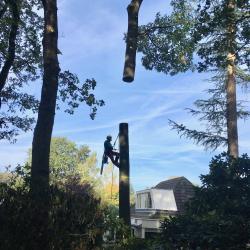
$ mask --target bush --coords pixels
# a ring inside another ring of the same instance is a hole
[[[29,189],[28,176],[19,169],[14,174],[12,180],[9,184],[1,183],[0,186],[0,250],[11,250],[16,249],[20,250],[37,249],[36,244],[43,233],[49,232],[49,237],[51,249],[93,249],[97,246],[100,246],[102,242],[103,226],[103,212],[100,206],[100,200],[95,198],[91,186],[87,184],[80,185],[76,177],[69,180],[64,187],[51,186],[49,193],[50,200],[49,223],[48,227],[44,228],[40,227],[36,228],[34,222],[38,220],[42,221],[44,218],[36,218],[41,216],[42,207],[38,207],[32,201]]]

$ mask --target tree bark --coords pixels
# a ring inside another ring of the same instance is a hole
[[[120,159],[119,170],[119,216],[124,222],[127,226],[130,226],[130,194],[129,173],[130,168],[129,159],[129,143],[128,124],[126,123],[120,123],[119,130]]]
[[[44,230],[41,234],[41,236],[36,245],[36,249],[49,249],[48,217],[49,207],[49,158],[51,137],[53,128],[56,104],[56,100],[58,87],[58,75],[60,71],[57,53],[58,34],[57,13],[57,0],[43,0],[44,16],[43,52],[43,63],[44,71],[40,105],[39,107],[37,123],[34,132],[32,147],[31,182],[31,192],[34,203],[37,206],[41,206],[40,212],[34,219],[35,226],[42,225],[44,226]]]
[[[140,7],[143,0],[132,0],[130,4],[129,4],[127,8],[128,16],[128,29],[126,41],[126,47],[125,60],[123,76],[123,81],[126,82],[131,82],[134,80],[136,61],[137,42],[138,38],[138,16]]]
[[[228,151],[230,155],[236,158],[239,156],[238,141],[237,117],[237,113],[236,90],[235,67],[236,35],[235,10],[236,6],[235,0],[229,0],[227,8],[228,16],[227,20],[228,22],[228,44],[227,67],[227,74],[226,87],[227,109],[227,124],[228,146]]]
[[[37,122],[34,133],[32,148],[32,188],[40,190],[42,185],[44,188],[48,188],[49,178],[49,157],[51,137],[53,128],[56,104],[56,100],[58,87],[58,75],[60,71],[57,53],[58,30],[57,23],[57,0],[43,0],[45,24],[44,28],[43,47],[43,56],[44,70],[42,90]]]
[[[11,67],[12,67],[15,57],[16,39],[18,31],[18,28],[20,20],[20,16],[18,4],[18,1],[14,0],[9,0],[9,3],[10,11],[12,14],[12,21],[9,35],[8,46],[8,50],[6,59],[0,73],[0,94],[4,87],[9,73]],[[6,9],[5,5],[2,11],[4,13]]]

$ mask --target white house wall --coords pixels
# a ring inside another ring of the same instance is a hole
[[[150,192],[151,193],[152,205],[154,209],[165,210],[177,211],[177,206],[176,204],[174,195],[173,190],[155,189],[151,189]]]
[[[152,232],[152,230],[160,232],[160,229],[161,223],[159,219],[145,219],[131,218],[131,224],[134,229],[135,236],[141,238],[145,238],[145,232]]]

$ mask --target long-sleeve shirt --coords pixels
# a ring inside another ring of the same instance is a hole
[[[105,153],[113,150],[113,147],[110,141],[109,140],[105,140],[104,145],[104,149]]]

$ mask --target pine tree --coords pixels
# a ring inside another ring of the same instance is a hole
[[[202,146],[207,150],[216,150],[220,146],[224,147],[228,145],[227,134],[226,104],[225,73],[224,71],[218,73],[208,81],[213,83],[213,88],[205,90],[209,96],[207,99],[199,99],[194,102],[194,108],[186,108],[187,112],[191,114],[192,116],[197,118],[200,123],[205,126],[205,130],[198,130],[190,128],[183,124],[180,124],[172,120],[169,120],[169,124],[172,129],[176,130],[179,135],[187,138]],[[237,103],[237,118],[245,120],[249,118],[250,112],[246,110],[246,108],[244,105],[244,101],[238,100]],[[241,80],[241,84],[246,84],[243,78]]]

